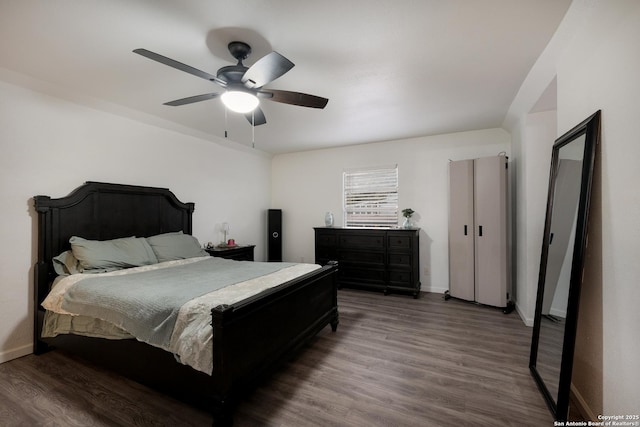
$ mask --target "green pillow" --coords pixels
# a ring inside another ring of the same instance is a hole
[[[84,273],[94,273],[111,271],[138,266],[156,264],[158,260],[145,238],[141,238],[129,237],[103,241],[89,240],[76,236],[72,236],[69,241],[71,245],[73,255],[78,261]]]
[[[183,234],[181,231],[162,234],[148,237],[147,241],[155,254],[159,262],[196,257],[207,256],[209,255],[200,245],[196,238],[187,234]]]
[[[82,271],[82,267],[79,265],[79,261],[74,257],[71,250],[68,250],[53,258],[53,265],[54,269],[59,276],[63,276],[80,273]]]

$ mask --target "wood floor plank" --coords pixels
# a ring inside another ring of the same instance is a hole
[[[528,361],[531,332],[514,313],[506,316],[498,310],[455,300],[444,301],[439,294],[424,294],[417,300],[403,296],[342,289],[339,294],[340,325],[335,333],[326,328],[294,358],[242,400],[236,409],[235,426],[476,426],[480,425],[525,426],[553,425],[553,420],[528,370]],[[209,414],[69,355],[54,351],[40,356],[31,355],[0,365],[0,426],[207,426],[212,422]]]

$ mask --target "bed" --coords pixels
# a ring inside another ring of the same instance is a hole
[[[130,237],[145,238],[173,233],[191,235],[194,204],[181,202],[169,189],[94,182],[87,182],[65,197],[55,199],[47,196],[34,196],[38,225],[38,250],[35,268],[34,293],[35,324],[34,329],[34,351],[37,355],[57,347],[114,370],[137,381],[194,404],[203,405],[211,410],[214,425],[232,425],[233,405],[260,380],[278,367],[328,325],[336,332],[338,322],[336,264],[332,263],[270,287],[239,301],[212,306],[209,310],[212,346],[210,375],[177,361],[173,353],[135,339],[108,339],[70,334],[42,338],[43,322],[48,314],[42,305],[57,275],[52,259],[70,249],[70,237],[77,236],[99,242]]]

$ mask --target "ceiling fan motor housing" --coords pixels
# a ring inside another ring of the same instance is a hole
[[[233,41],[228,44],[228,49],[231,54],[234,58],[240,62],[246,59],[251,53],[251,47],[247,44],[243,42],[237,41]]]
[[[217,71],[217,77],[229,83],[240,83],[244,75],[248,68],[244,66],[239,64],[239,65],[226,66],[221,68]]]
[[[246,43],[238,41],[234,41],[228,44],[228,49],[231,54],[238,62],[236,65],[227,66],[220,68],[217,72],[217,77],[229,83],[237,83],[241,82],[243,76],[248,69],[248,68],[241,63],[251,54],[251,47]]]

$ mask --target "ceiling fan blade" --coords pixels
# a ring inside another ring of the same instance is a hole
[[[257,93],[259,97],[268,99],[272,101],[306,107],[323,109],[326,106],[329,100],[326,98],[321,97],[304,93],[269,89],[271,90],[262,90]]]
[[[133,50],[133,52],[153,60],[193,75],[210,81],[213,81],[225,87],[228,83],[220,79],[215,76],[190,66],[153,52],[142,48]]]
[[[260,59],[249,68],[242,77],[242,83],[249,88],[259,88],[278,78],[293,68],[295,64],[277,52],[273,51]]]
[[[208,94],[204,94],[180,99],[164,103],[164,105],[173,106],[179,106],[192,103],[203,101],[215,98],[221,95],[217,93],[210,93]]]
[[[259,108],[261,107],[256,107],[252,112],[246,113],[245,112],[245,116],[249,122],[255,126],[262,125],[266,123],[266,118],[263,111]]]

